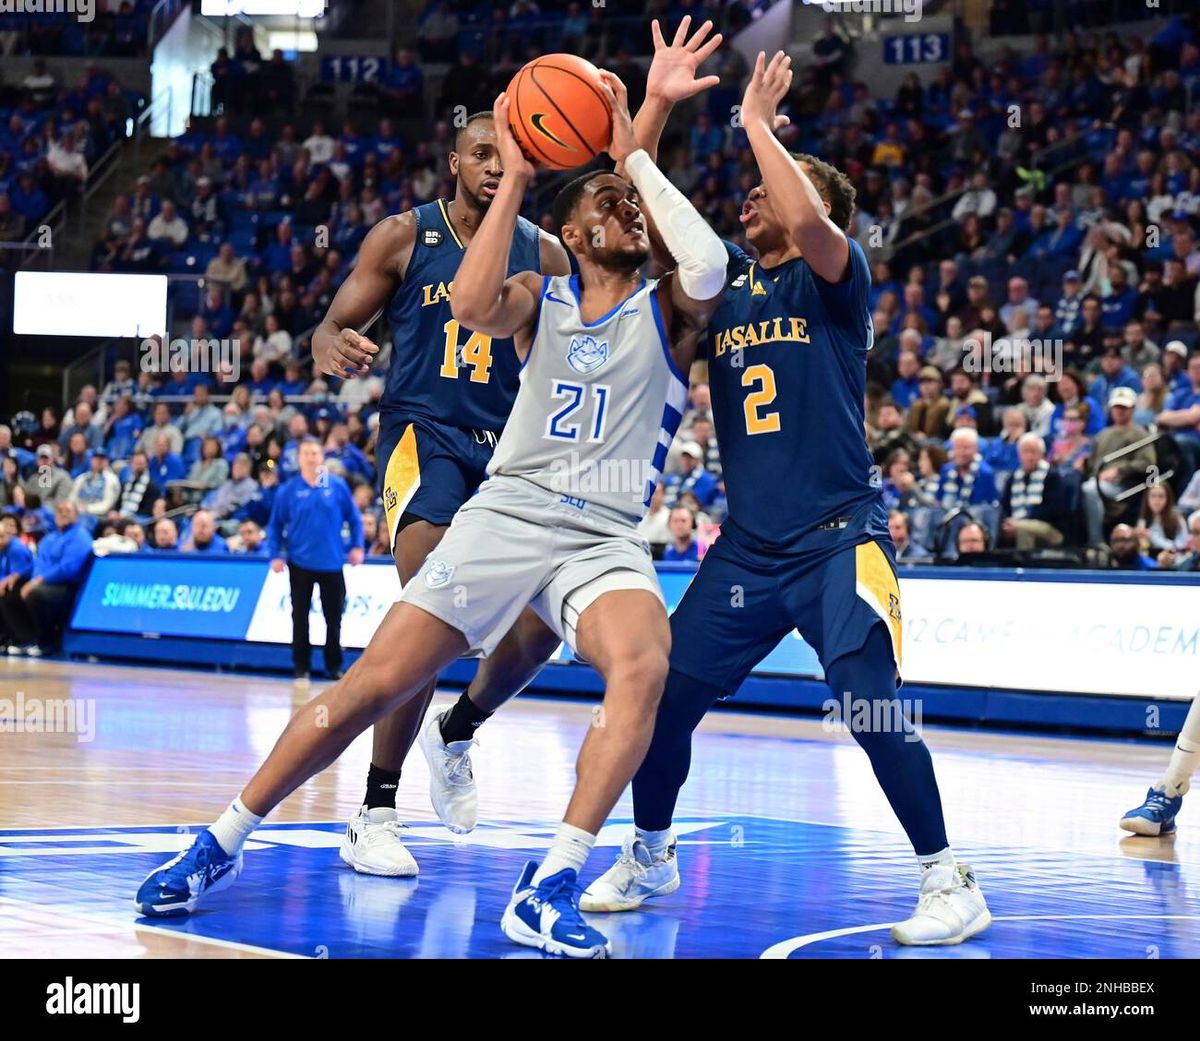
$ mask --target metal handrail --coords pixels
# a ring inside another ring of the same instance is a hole
[[[78,223],[82,226],[85,220],[89,202],[117,169],[118,165],[117,159],[123,150],[126,139],[122,138],[114,142],[93,167],[81,197],[79,211],[77,215]]]
[[[149,122],[159,110],[165,99],[165,104],[169,123],[172,104],[172,88],[168,85],[149,103],[137,117],[135,121],[133,137],[134,141],[135,157],[140,159],[140,150],[143,137],[149,134],[148,128]]]
[[[148,22],[148,47],[151,52],[173,23],[183,8],[183,0],[159,0],[151,12]]]
[[[48,211],[46,215],[31,229],[19,244],[0,243],[0,247],[9,248],[31,255],[18,264],[18,270],[25,270],[33,259],[43,255],[52,260],[54,250],[53,241],[58,232],[65,226],[67,219],[67,200],[63,199]],[[37,242],[43,226],[51,228],[51,245],[46,247]]]
[[[891,245],[890,249],[892,257],[901,249],[922,241],[957,223],[951,216],[932,227],[916,232],[904,239]],[[1064,140],[1034,156],[1032,166],[1036,169],[1040,169],[1042,163],[1050,156],[1069,147],[1078,147],[1079,135]],[[948,192],[928,202],[922,209],[933,210],[955,201],[972,189],[969,184],[953,192]],[[1050,171],[1054,173],[1061,169],[1065,169],[1070,163]]]

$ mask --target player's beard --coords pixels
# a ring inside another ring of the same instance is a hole
[[[598,253],[595,257],[597,263],[608,269],[627,272],[631,275],[636,272],[650,259],[651,251],[648,242],[644,248],[636,252],[630,252],[619,250],[606,250],[602,253]]]
[[[470,207],[482,215],[486,213],[492,201],[493,200],[481,194],[477,194],[460,181],[459,186],[463,201]]]

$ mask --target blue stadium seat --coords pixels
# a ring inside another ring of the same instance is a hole
[[[941,522],[944,512],[940,507],[917,507],[908,512],[910,524],[911,537],[913,541],[932,550],[936,548],[930,543],[934,537],[937,525]]]
[[[171,284],[171,299],[174,318],[190,320],[197,313],[200,302],[200,292],[198,284],[188,281],[182,281]]]
[[[256,251],[257,231],[252,227],[239,228],[230,232],[226,239],[232,244],[236,254],[240,256],[252,254]]]

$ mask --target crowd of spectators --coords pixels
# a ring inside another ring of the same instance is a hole
[[[158,0],[93,0],[90,20],[84,21],[73,9],[54,10],[54,4],[23,5],[8,4],[0,15],[0,55],[57,55],[83,57],[134,57],[148,53],[150,16]]]
[[[0,86],[0,242],[16,242],[28,235],[59,202],[80,194],[96,161],[117,141],[127,136],[127,122],[138,97],[125,91],[113,77],[91,62],[85,66],[77,83],[62,85],[40,58],[19,85]]]
[[[1190,94],[1200,82],[1200,15],[1169,20],[1147,41],[1128,34],[1071,35],[983,62],[965,42],[928,86],[910,77],[890,100],[847,78],[853,48],[831,21],[788,99],[788,145],[820,155],[846,171],[859,192],[853,228],[874,263],[866,436],[901,561],[913,562],[1011,550],[1025,554],[1069,553],[1098,566],[1184,570],[1200,562],[1200,353],[1196,328],[1200,314],[1200,113]],[[17,540],[29,544],[55,529],[57,505],[68,502],[101,551],[260,552],[275,493],[295,473],[298,444],[313,436],[322,444],[327,468],[350,483],[371,553],[386,554],[388,536],[374,488],[374,441],[386,351],[370,378],[343,384],[311,375],[306,334],[323,316],[368,230],[381,217],[452,192],[446,161],[454,131],[447,120],[409,141],[387,115],[371,125],[294,120],[275,133],[256,117],[239,130],[224,116],[171,142],[129,194],[119,196],[93,258],[98,270],[204,272],[205,290],[177,301],[176,316],[191,339],[220,338],[234,344],[242,369],[165,375],[120,363],[107,387],[86,387],[65,416],[50,408],[0,429],[0,508],[15,519]],[[738,205],[758,176],[730,117],[747,70],[727,56],[721,80],[666,136],[659,162],[726,238],[741,242]],[[696,560],[715,537],[725,511],[719,445],[702,367],[693,374],[690,407],[641,530],[664,560]],[[510,52],[489,65],[491,83],[469,48],[459,49],[438,103],[482,107],[516,69]],[[415,50],[400,55],[384,91],[425,91],[420,69],[466,4],[433,4]],[[624,72],[636,98],[641,66],[630,56]]]

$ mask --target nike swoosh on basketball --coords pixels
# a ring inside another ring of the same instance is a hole
[[[543,125],[543,122],[546,117],[547,113],[534,113],[529,117],[529,121],[533,128],[560,146],[571,151],[576,151],[577,149],[563,141]]]

